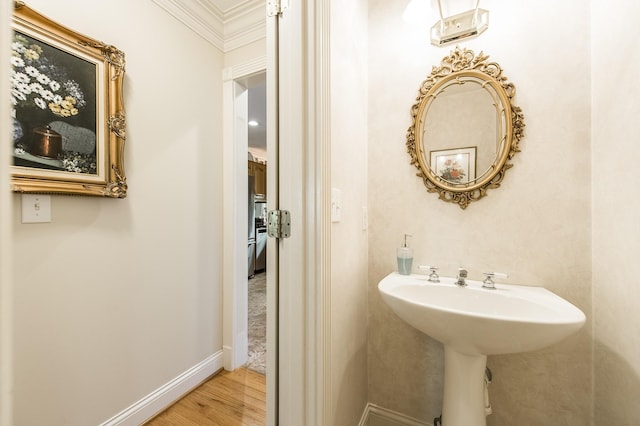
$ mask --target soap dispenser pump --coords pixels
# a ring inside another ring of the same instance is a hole
[[[413,258],[413,249],[408,246],[407,242],[407,238],[412,236],[408,234],[404,234],[404,241],[401,247],[397,249],[397,255],[398,273],[402,275],[409,275],[411,274]]]

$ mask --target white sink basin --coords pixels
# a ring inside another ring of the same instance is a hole
[[[496,290],[483,289],[481,282],[467,280],[467,287],[457,287],[453,278],[441,278],[441,283],[430,283],[424,275],[401,275],[393,272],[380,282],[378,288],[385,302],[401,319],[426,334],[461,353],[491,355],[537,350],[558,342],[578,331],[585,322],[585,314],[572,304],[544,288],[502,284],[496,284]]]
[[[496,290],[483,289],[480,281],[467,280],[467,287],[455,286],[455,279],[442,277],[440,283],[430,283],[424,275],[402,275],[392,272],[379,283],[378,288],[383,300],[401,319],[422,332],[443,343],[445,356],[444,389],[442,416],[442,426],[486,426],[484,375],[487,355],[513,353],[537,350],[558,342],[578,331],[587,319],[582,311],[564,299],[541,287],[532,287],[507,284],[496,284]]]

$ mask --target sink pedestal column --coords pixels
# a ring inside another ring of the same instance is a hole
[[[442,426],[486,426],[486,421],[484,395],[484,379],[487,357],[483,355],[468,355],[460,353],[444,345],[444,387],[442,421]]]

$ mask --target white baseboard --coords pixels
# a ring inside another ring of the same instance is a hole
[[[364,411],[358,426],[383,426],[431,426],[431,423],[427,423],[411,417],[376,405],[371,403],[368,403]]]
[[[235,344],[236,342],[235,350],[231,347],[227,346],[223,346],[222,353],[223,366],[225,370],[232,371],[246,364],[248,360],[248,335],[246,331],[243,333],[239,333],[236,338]]]
[[[202,361],[132,405],[113,417],[101,424],[101,426],[138,426],[161,412],[184,395],[193,389],[214,373],[223,367],[221,350]]]

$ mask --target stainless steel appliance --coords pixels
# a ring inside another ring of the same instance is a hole
[[[255,236],[256,240],[256,249],[255,272],[266,270],[266,254],[267,232],[266,222],[267,214],[266,202],[263,198],[255,201],[255,222],[256,232]]]
[[[248,229],[247,227],[248,235],[248,248],[247,252],[248,262],[248,277],[253,277],[255,274],[256,235],[255,230],[255,207],[254,203],[255,195],[254,176],[248,176]]]
[[[266,268],[266,250],[267,234],[267,230],[266,225],[262,227],[256,227],[256,248],[255,271],[264,271]]]

